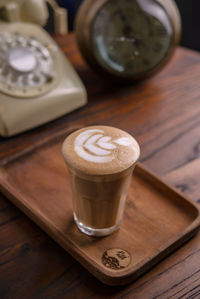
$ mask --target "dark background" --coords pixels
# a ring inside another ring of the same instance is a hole
[[[181,15],[182,23],[182,34],[181,45],[192,49],[199,50],[200,52],[200,33],[199,35],[200,27],[200,1],[198,0],[176,0],[176,3],[179,9]]]
[[[175,0],[180,12],[182,21],[182,34],[181,45],[192,49],[199,50],[200,52],[200,35],[199,31],[200,27],[200,0]],[[73,30],[73,25],[75,16],[78,8],[80,4],[83,0],[57,0],[60,6],[66,7],[68,9],[68,13],[69,25],[70,30]],[[49,21],[48,26],[50,29],[50,31],[53,31],[53,26],[52,21]],[[93,0],[96,1],[98,0]]]

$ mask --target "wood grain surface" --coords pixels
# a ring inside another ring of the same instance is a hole
[[[142,153],[141,161],[149,168],[168,182],[191,197],[195,202],[200,202],[200,186],[199,181],[200,165],[200,55],[195,52],[179,48],[171,61],[164,70],[151,79],[129,86],[122,86],[111,84],[98,76],[85,65],[78,52],[73,34],[65,37],[57,36],[56,40],[78,72],[88,91],[88,102],[87,106],[68,115],[41,127],[12,138],[0,140],[0,160],[2,164],[30,148],[41,140],[71,126],[94,124],[112,125],[127,131],[135,136],[141,145]],[[0,298],[124,298],[200,298],[200,235],[198,235],[133,283],[122,287],[108,287],[97,280],[78,263],[16,208],[1,194],[0,201]]]
[[[70,132],[66,132],[62,135],[56,136],[33,148],[24,155],[12,160],[0,168],[0,191],[6,196],[33,221],[77,260],[90,272],[101,281],[108,285],[115,286],[123,285],[133,281],[196,234],[200,226],[200,211],[198,205],[178,192],[147,170],[140,164],[135,167],[128,194],[122,223],[119,231],[104,238],[89,237],[79,231],[73,219],[72,199],[69,175],[61,151],[63,141]]]

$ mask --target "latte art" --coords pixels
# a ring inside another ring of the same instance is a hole
[[[119,175],[123,171],[130,168],[138,160],[140,153],[140,149],[138,144],[134,137],[127,133],[117,128],[106,126],[91,126],[80,129],[74,132],[67,137],[63,144],[62,149],[63,156],[67,164],[75,171],[79,171],[81,175],[85,174],[94,175],[102,175],[114,173]]]
[[[117,147],[118,145],[125,146],[134,146],[133,142],[130,138],[126,137],[122,137],[114,140],[109,136],[103,136],[104,132],[103,130],[95,129],[91,129],[83,132],[79,134],[76,138],[74,142],[74,149],[77,154],[83,159],[91,162],[98,163],[104,163],[111,162],[114,158],[113,152]]]

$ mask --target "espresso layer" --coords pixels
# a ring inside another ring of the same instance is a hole
[[[78,176],[71,172],[72,194],[73,201],[74,211],[79,222],[83,223],[86,226],[95,229],[102,229],[111,227],[115,225],[120,222],[124,209],[125,201],[127,193],[128,188],[130,183],[131,175],[133,169],[131,168],[128,173],[120,178],[112,181],[108,181],[103,179],[97,183],[93,181],[84,179]]]

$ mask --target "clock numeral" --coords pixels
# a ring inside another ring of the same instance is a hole
[[[161,37],[165,37],[167,34],[167,32],[165,28],[160,26],[159,26],[156,31],[159,36]]]
[[[162,44],[157,42],[156,42],[153,48],[153,49],[155,53],[159,53],[162,49]]]

